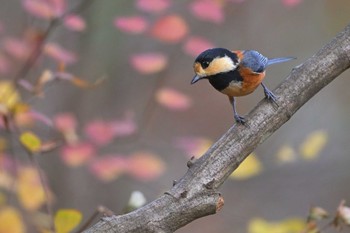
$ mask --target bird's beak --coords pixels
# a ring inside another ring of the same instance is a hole
[[[192,84],[193,84],[200,80],[204,78],[205,77],[201,77],[197,75],[195,75],[192,80],[191,83]]]

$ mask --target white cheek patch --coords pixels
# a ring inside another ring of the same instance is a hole
[[[215,58],[205,70],[208,76],[209,75],[214,75],[219,73],[223,73],[235,70],[237,68],[238,64],[233,62],[233,61],[231,58],[226,55],[223,57],[221,57]]]

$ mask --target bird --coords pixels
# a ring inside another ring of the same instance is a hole
[[[277,104],[277,96],[264,85],[262,81],[265,77],[265,72],[267,67],[273,64],[281,63],[296,59],[295,57],[288,57],[268,58],[255,50],[233,50],[233,51],[223,48],[212,48],[206,50],[199,54],[195,61],[193,66],[195,74],[191,82],[192,85],[200,80],[207,79],[209,82],[215,89],[228,96],[233,109],[234,117],[235,121],[240,124],[245,124],[246,122],[245,118],[237,114],[235,97],[244,96],[250,94],[255,91],[260,84],[264,91],[265,97],[269,100]]]

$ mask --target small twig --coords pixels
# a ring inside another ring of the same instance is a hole
[[[100,214],[102,214],[108,216],[112,216],[114,213],[110,210],[107,208],[103,206],[99,206],[90,217],[90,218],[75,232],[80,233],[87,229],[98,216]]]

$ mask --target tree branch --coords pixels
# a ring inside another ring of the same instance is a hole
[[[217,190],[228,177],[255,148],[286,122],[290,119],[292,115],[314,95],[344,71],[350,67],[350,24],[345,29],[313,56],[300,65],[294,68],[286,80],[277,87],[274,92],[278,97],[278,108],[274,107],[269,101],[263,100],[247,115],[247,125],[234,125],[200,158],[196,161],[190,161],[187,173],[167,192],[149,204],[133,212],[123,215],[104,218],[84,232],[88,233],[109,232],[162,232],[166,233],[174,231],[196,219],[204,216],[216,213],[223,206],[223,199]]]

